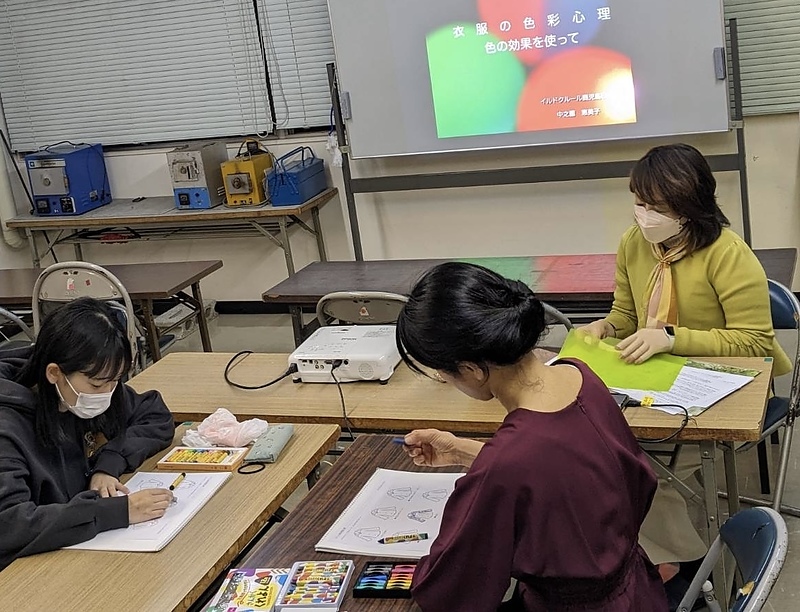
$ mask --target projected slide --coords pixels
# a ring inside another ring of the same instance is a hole
[[[722,0],[344,0],[328,0],[336,50],[336,68],[341,91],[348,93],[351,115],[347,122],[353,158],[374,157],[606,141],[722,131],[729,129],[729,82],[715,68],[715,54],[724,51],[725,38]]]
[[[456,19],[427,32],[425,40],[436,129],[439,138],[489,135],[634,123],[637,119],[635,78],[631,58],[611,44],[616,38],[624,39],[624,31],[615,36],[615,10],[613,0],[473,0],[478,18],[473,20]],[[624,19],[618,19],[618,29],[624,28]]]

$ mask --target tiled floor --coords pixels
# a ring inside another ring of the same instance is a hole
[[[289,315],[220,315],[210,322],[213,350],[220,352],[234,352],[245,349],[260,352],[290,352],[294,346]],[[778,612],[788,612],[800,609],[800,544],[800,519],[786,517],[789,534],[789,552],[781,575],[764,610]],[[784,503],[800,508],[800,437],[793,446],[784,498]],[[743,495],[756,496],[758,492],[758,475],[755,451],[740,455],[738,461],[740,484]],[[171,346],[169,351],[201,351],[199,335],[196,331]],[[307,491],[304,483],[291,497],[285,505],[290,510],[300,501]],[[560,329],[553,329],[545,344],[557,345],[564,336]],[[781,342],[790,354],[795,354],[791,336],[780,337]],[[787,394],[788,380],[778,380],[777,385],[778,394]],[[779,446],[774,446],[771,473],[773,477],[777,466]],[[724,482],[722,472],[719,473],[720,482]],[[696,512],[700,517],[700,508]]]

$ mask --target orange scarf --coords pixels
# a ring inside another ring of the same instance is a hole
[[[652,251],[657,261],[648,281],[645,299],[647,303],[647,311],[646,328],[662,328],[667,325],[678,325],[677,297],[672,275],[671,265],[684,257],[687,251],[687,244],[683,241],[675,246],[665,250],[660,244],[651,244]]]

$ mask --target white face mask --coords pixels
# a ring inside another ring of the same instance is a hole
[[[643,206],[635,205],[634,210],[635,219],[640,228],[645,239],[649,242],[657,244],[665,241],[679,234],[682,230],[683,226],[680,220],[672,218],[652,210],[646,210]]]
[[[71,412],[80,418],[85,419],[92,419],[102,414],[109,408],[113,394],[118,383],[115,383],[114,388],[109,392],[88,394],[76,391],[66,376],[64,377],[71,390],[77,395],[77,400],[74,406],[70,405],[64,398],[57,384],[54,383],[58,395],[61,400]]]

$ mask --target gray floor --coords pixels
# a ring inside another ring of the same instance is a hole
[[[213,350],[220,352],[234,352],[245,349],[260,352],[290,352],[294,346],[289,315],[219,315],[210,322]],[[789,534],[789,552],[781,575],[764,610],[780,612],[800,610],[800,548],[795,542],[800,532],[800,519],[786,517]],[[739,455],[738,465],[742,495],[758,496],[758,475],[755,451]],[[800,508],[800,468],[797,463],[800,458],[800,437],[793,446],[784,499],[784,503]],[[201,351],[199,334],[194,330],[170,347],[169,351]],[[285,506],[288,510],[294,507],[308,491],[304,483],[291,497]],[[553,329],[545,344],[558,344],[564,336],[558,329]],[[781,343],[792,356],[794,349],[791,336],[780,337]],[[778,455],[778,446],[773,446],[771,474],[774,478]],[[787,394],[788,380],[777,380],[778,394]],[[701,516],[701,508],[696,508],[697,517]],[[724,475],[720,470],[720,483]]]

